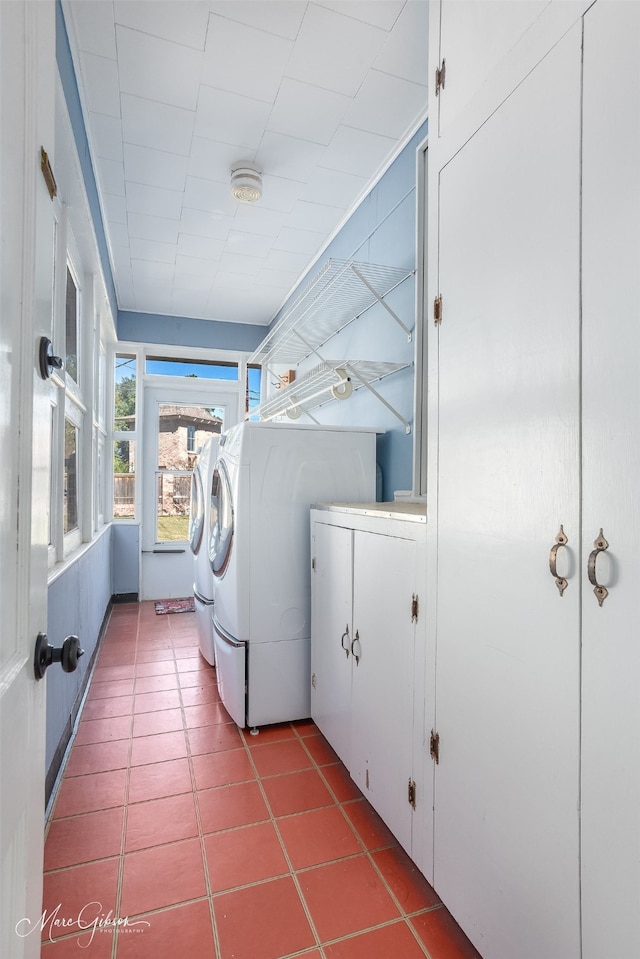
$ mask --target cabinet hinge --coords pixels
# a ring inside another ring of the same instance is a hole
[[[416,805],[416,782],[409,778],[408,785],[408,792],[407,797],[409,803],[415,811]]]
[[[316,559],[314,556],[312,559],[312,570],[315,571],[316,571]]]
[[[419,599],[416,593],[412,594],[411,611],[411,622],[414,623],[418,621],[419,607]]]
[[[431,758],[435,760],[436,764],[439,764],[439,752],[440,740],[439,733],[435,733],[432,729],[430,737],[430,754]]]
[[[443,314],[443,302],[442,295],[440,294],[434,298],[433,313],[434,325],[438,325],[441,323]]]
[[[436,69],[435,74],[435,95],[438,96],[441,88],[444,89],[445,85],[446,68],[445,64],[445,60],[443,57],[440,67]]]

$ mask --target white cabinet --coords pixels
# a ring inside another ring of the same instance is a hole
[[[419,596],[424,581],[425,531],[425,508],[414,507],[412,512],[392,511],[396,504],[374,504],[369,507],[314,509],[311,513],[312,555],[312,717],[346,766],[355,782],[407,851],[423,866],[425,838],[424,815],[431,812],[431,797],[426,798],[423,779],[425,638]]]
[[[640,474],[638,430],[640,187],[639,4],[599,1],[568,30],[547,33],[546,53],[505,95],[504,77],[480,91],[484,103],[474,128],[467,109],[463,130],[443,125],[441,139],[430,146],[430,291],[442,296],[442,320],[430,330],[429,487],[430,513],[428,635],[435,635],[437,707],[434,722],[442,744],[435,782],[434,886],[485,959],[635,959],[640,953],[640,605],[638,482]],[[610,592],[601,607],[587,578],[588,561],[601,526],[611,546],[596,558],[596,574]],[[479,3],[496,35],[512,29],[515,15],[508,4]],[[561,595],[548,563],[561,527],[569,542],[556,549],[558,572],[568,583]],[[602,88],[602,64],[615,61],[620,84],[615,96]],[[440,51],[450,65],[461,55],[452,32],[452,51]],[[572,5],[550,3],[557,8],[570,17]],[[449,72],[439,106],[444,114]]]

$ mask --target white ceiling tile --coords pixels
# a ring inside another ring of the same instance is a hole
[[[274,250],[280,250],[290,252],[295,252],[312,255],[317,251],[324,241],[326,237],[323,232],[316,232],[285,227],[280,233],[273,245]]]
[[[188,157],[127,143],[124,147],[124,166],[126,180],[134,182],[145,182],[151,185],[173,190],[184,190],[189,160]]]
[[[202,58],[200,53],[186,46],[123,27],[119,25],[116,29],[118,49],[118,61],[121,89],[128,93],[134,93],[138,96],[190,110],[195,110],[197,102]]]
[[[286,215],[279,211],[273,211],[262,207],[258,204],[239,204],[232,226],[233,229],[252,232],[258,235],[276,237],[279,233],[287,219]]]
[[[138,287],[138,280],[155,281],[162,283],[168,282],[171,286],[173,282],[173,274],[174,270],[173,266],[159,261],[132,259],[131,264],[132,273],[136,287],[136,292]]]
[[[298,33],[308,3],[298,0],[273,0],[269,3],[234,0],[212,0],[211,9],[213,13],[254,27],[288,39],[295,39]]]
[[[216,275],[218,267],[218,263],[213,261],[208,258],[183,256],[177,254],[175,267],[176,273],[185,274],[190,274],[211,277]]]
[[[287,178],[304,182],[308,181],[316,165],[320,162],[324,152],[324,145],[266,130],[256,154],[256,163],[263,173]]]
[[[114,0],[115,22],[157,37],[166,39],[203,51],[209,14],[209,0],[182,0],[178,3],[164,2],[150,2],[150,0]]]
[[[171,219],[179,219],[181,214],[183,194],[178,191],[172,191],[136,183],[127,183],[127,208],[129,212],[146,214],[152,216],[160,216]]]
[[[286,76],[353,97],[361,84],[373,58],[378,54],[388,35],[385,31],[371,25],[337,13],[329,9],[309,4],[301,28],[300,33],[286,71]]]
[[[376,69],[422,85],[427,85],[429,81],[429,69],[427,57],[428,41],[428,0],[408,0],[399,18],[396,26],[373,64]]]
[[[226,292],[214,289],[211,295],[207,307],[207,312],[210,317],[230,322],[251,323],[265,326],[272,313],[271,307],[263,293],[242,289]]]
[[[176,288],[174,284],[174,288],[171,300],[171,311],[173,315],[199,317],[205,313],[209,296],[209,290],[200,292],[198,291],[190,291]]]
[[[299,200],[292,214],[287,221],[287,226],[294,229],[305,229],[312,232],[322,232],[328,235],[345,213],[342,209],[327,206],[306,201]]]
[[[120,118],[120,97],[118,63],[114,60],[88,53],[82,53],[80,57],[80,70],[82,75],[86,101],[86,106],[89,111],[117,118]]]
[[[123,93],[121,97],[123,136],[124,141],[130,143],[185,156],[189,155],[195,117],[194,112],[165,104],[157,103],[135,96]]]
[[[131,275],[131,259],[128,238],[127,243],[125,247],[114,243],[111,246],[111,257],[112,263],[118,275],[123,273]],[[117,237],[117,234],[112,235]]]
[[[218,213],[228,215],[233,215],[239,203],[231,195],[229,183],[221,183],[189,176],[187,178],[184,199],[184,204],[187,208]]]
[[[219,260],[225,249],[225,240],[197,236],[180,233],[178,240],[177,251],[179,255],[215,260]]]
[[[107,227],[110,222],[114,222],[123,224],[127,224],[127,213],[126,198],[118,195],[101,194],[102,207],[105,219],[107,222]]]
[[[104,158],[100,158],[96,161],[95,170],[100,188],[104,192],[116,195],[125,196],[124,166],[122,162]]]
[[[157,240],[164,243],[177,245],[180,221],[176,219],[171,219],[130,212],[128,216],[129,232],[131,237],[135,237],[143,239]]]
[[[308,264],[309,258],[307,254],[300,252],[293,252],[273,249],[269,254],[264,262],[264,266],[265,270],[286,271],[294,272],[300,275],[304,270]]]
[[[180,232],[191,235],[224,239],[229,235],[230,221],[226,216],[212,212],[190,209],[184,206],[180,223]]]
[[[417,115],[426,111],[428,104],[427,87],[375,70],[371,70],[365,80],[344,118],[344,125],[389,137],[399,138],[403,136]]]
[[[330,170],[322,167],[318,167],[302,192],[301,199],[336,207],[344,210],[351,206],[354,202],[363,192],[368,182],[366,177]]]
[[[92,0],[91,4],[83,0],[72,0],[66,6],[71,12],[73,27],[78,44],[80,50],[116,60],[115,30],[113,16],[113,0]]]
[[[241,147],[256,150],[264,132],[271,108],[269,104],[255,99],[206,86],[201,86],[194,131],[196,135],[208,138],[214,137],[218,140]]]
[[[288,213],[292,211],[295,204],[300,197],[305,185],[299,181],[270,175],[265,173],[263,177],[263,196],[260,204],[264,208]]]
[[[109,238],[112,249],[120,249],[120,262],[122,262],[122,256],[129,256],[129,228],[126,223],[117,223],[112,221],[109,225]]]
[[[123,160],[122,126],[120,117],[111,117],[99,114],[91,114],[89,118],[89,133],[91,137],[91,143],[97,157],[103,157],[108,159]]]
[[[173,265],[176,257],[176,248],[174,244],[164,243],[157,240],[144,239],[132,237],[130,241],[131,259],[144,260],[150,260]]]
[[[238,273],[253,276],[257,273],[260,268],[264,266],[265,258],[226,252],[220,260],[220,268],[221,272],[230,273]]]
[[[229,184],[231,169],[241,165],[252,164],[254,160],[255,151],[201,137],[194,136],[189,164],[189,174],[197,178],[214,180],[223,183]]]
[[[314,0],[318,5],[331,9],[336,12],[373,25],[381,28],[387,31],[391,30],[405,4],[405,0],[376,0],[376,2],[362,2],[362,0]]]
[[[390,138],[345,126],[341,126],[338,130],[323,159],[323,164],[326,168],[363,176],[367,178],[372,177],[392,150],[396,141]]]
[[[268,122],[268,131],[322,144],[328,144],[351,102],[349,97],[296,80],[284,78]]]
[[[174,276],[174,292],[178,290],[199,292],[208,294],[211,290],[215,271],[212,268],[211,273],[202,274],[198,273],[184,273],[176,269]]]
[[[207,85],[271,103],[275,98],[293,47],[293,42],[241,23],[211,15],[202,70],[202,82]]]
[[[257,235],[251,232],[244,232],[237,230],[231,230],[228,237],[227,244],[228,252],[265,258],[272,248],[274,243],[273,237]]]
[[[274,288],[281,291],[282,296],[290,291],[299,278],[300,275],[298,271],[279,271],[271,269],[267,270],[265,269],[258,274],[256,279],[262,285]]]

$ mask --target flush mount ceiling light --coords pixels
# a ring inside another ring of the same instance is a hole
[[[262,181],[260,173],[252,167],[244,166],[231,170],[231,190],[235,199],[241,202],[248,203],[253,203],[259,201],[262,196]]]

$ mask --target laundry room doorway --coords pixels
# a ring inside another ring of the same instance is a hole
[[[142,480],[141,573],[141,600],[180,598],[191,595],[193,583],[193,555],[189,546],[189,516],[191,479],[201,446],[212,436],[217,436],[239,420],[244,411],[243,402],[244,389],[238,381],[204,383],[200,381],[187,385],[172,378],[155,376],[151,382],[145,377]]]

